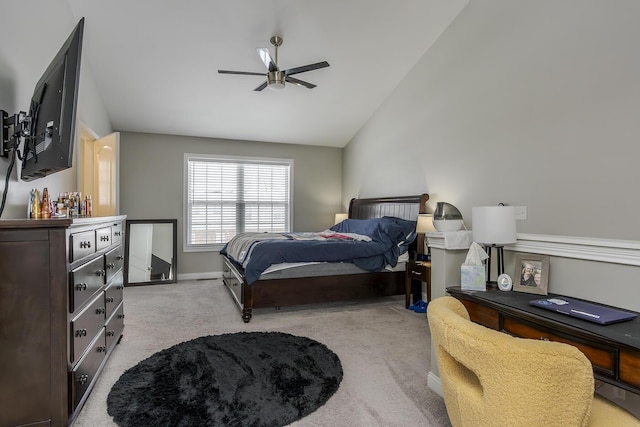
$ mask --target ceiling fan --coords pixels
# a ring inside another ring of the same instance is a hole
[[[327,67],[330,65],[325,61],[284,70],[280,70],[278,66],[278,47],[282,45],[283,41],[282,37],[278,36],[272,36],[270,42],[275,48],[275,62],[272,58],[268,48],[258,48],[257,50],[260,57],[263,62],[268,69],[267,73],[221,70],[217,72],[221,74],[228,74],[251,75],[266,76],[266,81],[253,91],[261,91],[267,86],[272,89],[284,89],[286,82],[305,87],[309,89],[316,87],[316,85],[292,77],[292,75]]]

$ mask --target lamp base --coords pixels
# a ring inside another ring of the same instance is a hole
[[[487,273],[486,277],[487,279],[486,283],[487,287],[497,288],[497,280],[493,281],[491,278],[492,251],[493,248],[497,249],[497,268],[498,272],[497,277],[504,273],[504,257],[503,246],[491,245],[485,245],[486,251],[489,257],[486,261],[487,265],[486,271]]]

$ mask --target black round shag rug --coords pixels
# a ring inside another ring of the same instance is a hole
[[[112,388],[107,399],[108,413],[120,427],[176,426],[284,426],[309,414],[325,403],[336,391],[342,379],[343,373],[339,357],[324,345],[309,338],[274,332],[266,333],[251,332],[208,336],[181,343],[157,353],[124,372]]]

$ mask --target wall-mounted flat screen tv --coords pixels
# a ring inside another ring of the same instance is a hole
[[[78,96],[84,21],[84,17],[79,22],[36,85],[31,101],[28,114],[31,118],[29,137],[25,138],[21,174],[21,178],[27,182],[72,167],[74,142],[76,130],[76,113]]]

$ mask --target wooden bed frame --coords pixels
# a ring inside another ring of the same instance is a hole
[[[252,319],[252,308],[278,307],[315,303],[320,303],[405,294],[405,282],[404,271],[388,272],[374,272],[359,274],[320,276],[298,278],[259,280],[249,285],[245,282],[243,269],[228,258],[223,256],[224,266],[223,280],[240,309],[243,321],[247,323]],[[423,194],[416,196],[358,199],[352,199],[349,206],[349,218],[364,219],[386,216],[393,216],[405,219],[416,220],[418,213],[424,213],[429,195]]]

